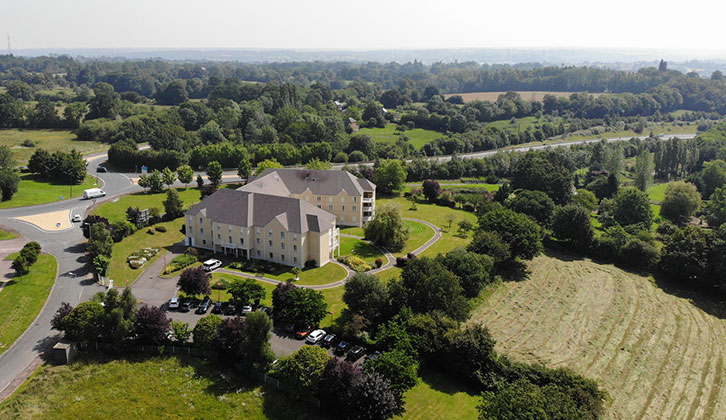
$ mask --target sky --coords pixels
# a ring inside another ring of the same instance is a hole
[[[367,0],[352,2],[341,0],[264,0],[260,1],[230,0],[1,0],[0,5],[0,34],[8,33],[13,49],[51,48],[270,48],[367,50],[378,49],[498,48],[604,48],[677,51],[697,56],[726,59],[726,45],[723,34],[723,19],[726,1],[618,0],[603,1],[571,0],[543,0],[533,1],[511,0],[416,0]]]

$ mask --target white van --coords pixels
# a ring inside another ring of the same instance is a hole
[[[221,267],[222,263],[221,261],[214,259],[209,259],[203,263],[203,270],[206,271],[211,271],[217,268]]]
[[[107,194],[101,189],[97,188],[94,188],[90,189],[84,190],[83,195],[83,199],[91,199],[105,196]]]

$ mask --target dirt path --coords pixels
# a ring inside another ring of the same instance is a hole
[[[604,419],[725,419],[726,408],[726,320],[703,310],[689,300],[666,293],[648,278],[629,273],[609,265],[602,265],[586,260],[565,260],[542,256],[531,262],[530,267],[533,273],[528,281],[501,284],[483,305],[474,310],[471,322],[481,321],[489,327],[497,342],[497,349],[515,359],[530,362],[541,362],[550,367],[568,367],[597,381],[610,395],[612,401],[605,411]]]

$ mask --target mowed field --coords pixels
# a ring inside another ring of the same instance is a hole
[[[2,129],[0,132],[0,145],[11,147],[16,164],[22,166],[26,165],[31,155],[39,148],[45,149],[52,153],[59,150],[67,152],[74,148],[83,155],[102,151],[108,149],[109,145],[98,142],[76,140],[76,135],[68,130],[32,129]],[[25,140],[29,140],[35,143],[35,147],[25,147],[20,144]]]
[[[611,403],[607,405],[604,419],[725,419],[726,413],[726,320],[709,314],[685,299],[665,293],[648,278],[625,272],[613,266],[597,264],[588,260],[571,260],[540,256],[530,264],[531,276],[529,280],[502,284],[473,314],[471,322],[482,322],[489,327],[497,342],[497,348],[514,359],[529,362],[541,362],[550,367],[569,367],[582,374],[598,381],[611,397]]]
[[[500,95],[506,94],[508,92],[471,92],[469,93],[461,93],[449,94],[443,95],[447,98],[457,95],[462,96],[465,102],[480,101],[496,101]],[[568,97],[572,94],[577,92],[564,92],[542,91],[516,91],[524,101],[542,101],[545,95],[553,95],[557,97]],[[602,95],[602,93],[591,93],[595,97]]]

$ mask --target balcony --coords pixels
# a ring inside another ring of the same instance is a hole
[[[363,197],[362,199],[362,203],[373,203],[374,199],[373,197]]]
[[[368,222],[372,220],[373,219],[373,215],[369,213],[368,215],[364,214],[362,218],[363,223],[364,222]]]

